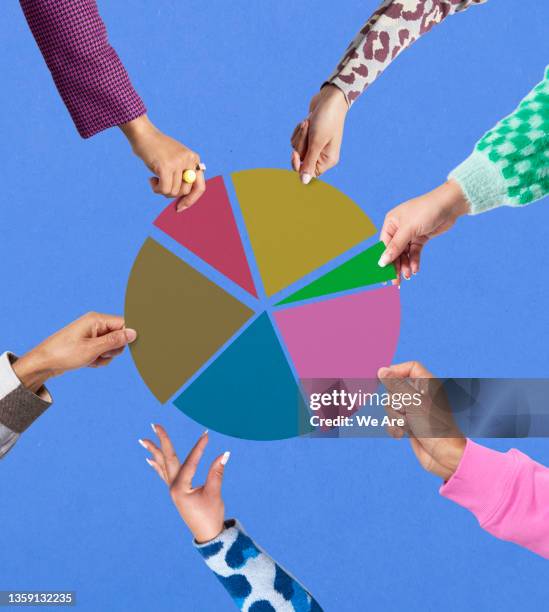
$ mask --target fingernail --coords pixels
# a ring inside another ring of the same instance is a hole
[[[207,435],[209,431],[208,429],[204,431],[201,435],[201,437],[203,437]]]
[[[151,427],[154,433],[157,434],[156,425],[152,423],[151,422]]]
[[[409,281],[411,277],[409,276],[407,276],[403,274],[403,278],[408,281]]]
[[[301,180],[304,185],[308,185],[310,182],[312,178],[311,174],[305,173],[301,175]]]
[[[386,378],[390,373],[390,369],[386,367],[381,367],[378,372],[378,376],[381,378]]]
[[[142,439],[139,439],[138,441],[141,446],[146,449],[147,449],[147,447],[145,443]]]
[[[220,461],[221,465],[226,465],[229,460],[231,454],[230,451],[225,451]]]
[[[146,461],[149,465],[150,466],[154,468],[152,461],[148,458],[145,459]]]
[[[133,342],[136,338],[137,336],[137,332],[133,329],[129,328],[125,328],[124,331],[126,338],[128,342],[129,343]]]
[[[381,256],[378,262],[378,266],[381,267],[385,267],[389,262],[389,258],[386,251],[381,255]]]

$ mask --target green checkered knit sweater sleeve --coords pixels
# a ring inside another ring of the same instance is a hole
[[[502,120],[479,140],[472,154],[449,174],[448,178],[456,180],[460,185],[470,204],[471,214],[477,214],[504,205],[517,207],[526,205],[549,194],[549,67],[546,67],[545,77],[520,103],[516,110]]]

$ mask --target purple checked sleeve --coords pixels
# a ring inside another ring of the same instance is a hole
[[[19,0],[33,35],[52,75],[56,86],[81,136],[86,139],[103,130],[132,120],[145,113],[146,109],[141,99],[133,87],[126,71],[116,52],[109,43],[106,28],[99,14],[96,0]]]

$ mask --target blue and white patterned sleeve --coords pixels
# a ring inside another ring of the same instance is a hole
[[[231,596],[237,608],[244,612],[322,612],[322,608],[310,594],[290,575],[283,569],[247,535],[238,521],[232,519],[225,521],[225,530],[216,538],[206,543],[194,545],[207,564]]]

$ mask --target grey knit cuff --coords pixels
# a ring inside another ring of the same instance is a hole
[[[472,215],[481,213],[508,203],[507,202],[507,191],[505,181],[498,167],[483,154],[475,150],[471,155],[453,170],[449,173],[448,178],[457,181],[469,203]]]
[[[50,399],[46,400],[28,389],[18,380],[14,371],[11,365],[17,360],[16,356],[10,353],[5,353],[2,357],[2,368],[5,370],[4,375],[13,378],[18,384],[14,384],[9,392],[0,398],[0,423],[11,430],[16,433],[22,433],[52,404],[51,397],[46,389],[41,390],[43,395],[46,395]]]

